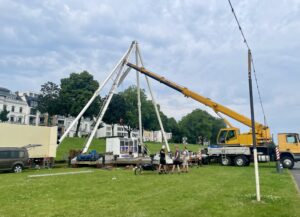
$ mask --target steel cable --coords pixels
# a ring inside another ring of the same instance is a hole
[[[263,114],[264,121],[264,125],[267,126],[267,122],[264,108],[262,99],[261,94],[259,87],[258,81],[256,73],[255,65],[254,64],[253,55],[251,55],[251,61],[253,68],[254,75],[256,84],[256,86],[258,94],[261,107]],[[250,51],[251,51],[250,47],[247,41],[241,26],[239,21],[237,17],[234,9],[230,0],[228,0],[228,2],[230,6],[232,12],[236,21],[240,32],[243,38],[245,44]]]

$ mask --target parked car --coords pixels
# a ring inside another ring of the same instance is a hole
[[[22,169],[29,168],[29,159],[28,152],[26,148],[20,148],[4,147],[0,147],[0,171],[11,171],[17,173],[19,173],[23,171],[24,170]]]

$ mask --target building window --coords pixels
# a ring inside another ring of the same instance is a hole
[[[58,126],[64,126],[64,120],[58,120],[57,124],[58,122]]]
[[[7,110],[7,105],[3,105],[3,110]]]
[[[14,112],[15,110],[15,106],[12,106],[11,111]]]
[[[22,123],[22,117],[19,117],[18,119],[18,123]]]
[[[40,117],[40,124],[45,124],[45,118],[44,117]]]
[[[10,122],[14,122],[14,117],[12,115],[10,118]]]
[[[30,111],[30,115],[36,115],[37,111],[36,109],[31,108]]]
[[[123,127],[117,127],[118,132],[119,131],[123,131]]]
[[[19,109],[19,113],[22,113],[23,112],[23,108],[21,106]]]

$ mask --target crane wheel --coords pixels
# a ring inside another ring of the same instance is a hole
[[[285,168],[292,169],[294,166],[294,161],[291,157],[285,156],[283,158],[282,156],[281,163],[282,161],[282,166]]]
[[[246,157],[241,155],[242,156],[239,156],[235,157],[234,162],[235,166],[242,167],[246,165],[247,163],[247,158]]]
[[[225,157],[221,158],[221,165],[226,166],[230,166],[231,164],[231,158],[229,157]]]

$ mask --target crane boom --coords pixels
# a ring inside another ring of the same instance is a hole
[[[243,115],[236,112],[231,109],[224,106],[214,101],[186,88],[171,81],[148,70],[142,67],[139,67],[129,62],[128,61],[127,65],[132,68],[147,76],[152,78],[160,82],[181,93],[187,97],[189,97],[211,108],[217,113],[219,112],[249,127],[251,127],[251,119]],[[255,125],[256,130],[259,135],[263,138],[270,137],[269,132],[269,128],[260,123],[256,122]]]

